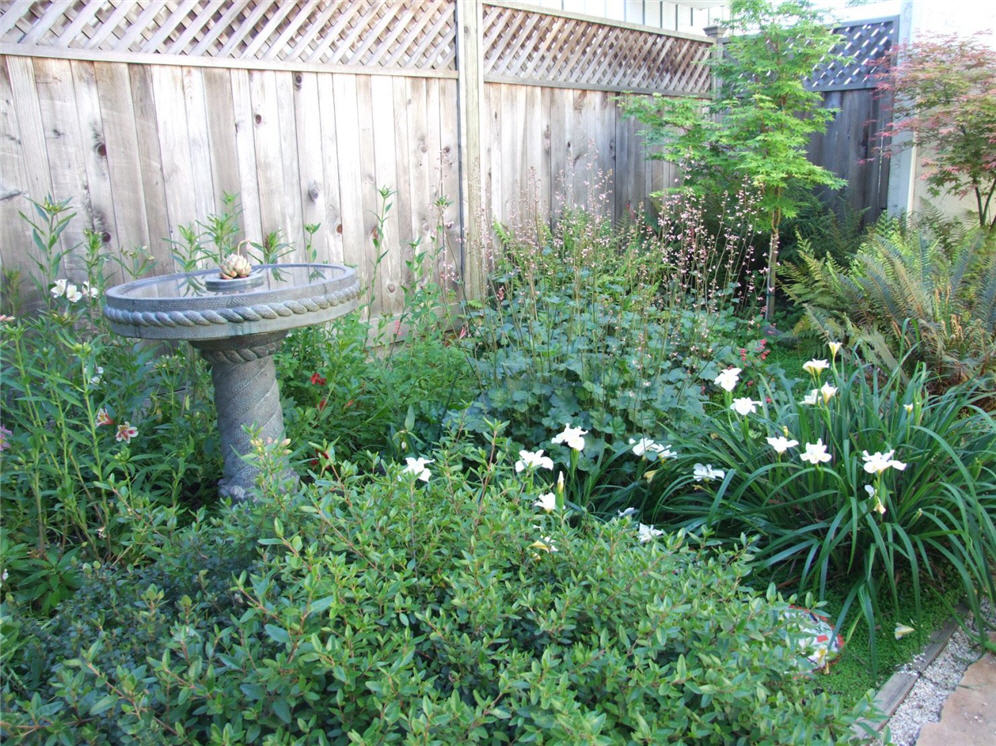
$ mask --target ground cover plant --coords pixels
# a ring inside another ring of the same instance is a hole
[[[797,630],[782,620],[788,604],[774,592],[751,590],[748,546],[719,549],[682,534],[651,537],[629,517],[607,522],[545,504],[516,471],[501,439],[482,449],[460,442],[401,464],[376,461],[383,469],[336,462],[298,493],[285,490],[282,453],[260,453],[265,471],[262,500],[214,521],[198,521],[165,547],[156,564],[128,572],[90,568],[77,602],[42,624],[5,619],[22,648],[4,691],[4,730],[26,742],[246,743],[467,742],[658,743],[690,738],[699,743],[844,743],[858,740],[851,727],[860,711],[844,711],[830,695],[814,693],[804,676],[785,675],[803,667]]]

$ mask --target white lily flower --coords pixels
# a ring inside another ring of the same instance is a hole
[[[515,471],[519,473],[527,469],[531,469],[543,468],[553,470],[553,463],[551,458],[543,455],[544,451],[541,449],[534,452],[523,450],[519,451],[520,460],[515,463]]]
[[[802,403],[806,405],[813,406],[817,405],[819,402],[821,397],[819,389],[813,389],[803,398]]]
[[[549,553],[554,553],[558,551],[553,542],[552,537],[548,536],[545,536],[540,539],[533,542],[530,546],[532,548],[548,552]],[[533,556],[538,558],[538,554]]]
[[[543,494],[533,503],[533,506],[537,507],[548,513],[553,512],[557,507],[555,494],[551,492]]]
[[[828,403],[831,398],[837,393],[838,389],[828,383],[824,383],[819,390],[821,396],[824,404]]]
[[[628,442],[632,447],[632,452],[639,457],[644,457],[651,461],[659,459],[663,459],[676,457],[677,453],[671,449],[670,445],[661,444],[647,438],[642,438],[638,441],[630,438]]]
[[[825,359],[812,359],[803,364],[803,370],[815,376],[828,368],[830,363]]]
[[[646,543],[651,541],[656,537],[662,535],[665,531],[652,527],[654,526],[640,523],[638,526],[638,539],[640,543]]]
[[[732,367],[723,371],[714,379],[714,383],[728,392],[732,392],[738,382],[741,368]]]
[[[586,445],[583,436],[589,432],[580,428],[573,427],[568,423],[563,431],[552,439],[552,443],[557,444],[565,444],[574,451],[582,451]]]
[[[864,450],[862,457],[864,462],[863,467],[866,472],[872,474],[880,474],[890,468],[894,468],[901,471],[906,469],[906,463],[893,459],[894,449],[884,453],[878,452],[871,454]]]
[[[434,462],[431,459],[406,457],[406,465],[401,474],[414,474],[416,478],[424,482],[428,482],[431,475],[427,465]]]
[[[821,438],[814,444],[808,442],[805,446],[805,452],[799,456],[801,460],[814,464],[825,463],[831,461],[831,456],[827,451],[826,445],[824,445]]]
[[[629,517],[638,514],[638,509],[634,507],[629,507],[624,510],[617,512],[617,518],[620,519]]]
[[[761,403],[759,401],[755,401],[747,397],[734,399],[730,407],[733,411],[742,416],[757,412],[756,405]]]
[[[713,479],[723,479],[725,475],[725,470],[715,468],[710,464],[704,465],[700,463],[696,463],[693,467],[693,478],[697,481],[709,481]]]
[[[50,290],[50,294],[54,297],[60,297],[66,294],[67,287],[70,282],[66,279],[60,279],[53,281],[55,282]]]
[[[782,454],[786,452],[788,448],[792,448],[798,446],[799,442],[796,440],[781,436],[776,437],[769,437],[766,439],[768,443],[778,454]]]
[[[835,359],[842,345],[840,342],[833,341],[828,343],[832,358]]]

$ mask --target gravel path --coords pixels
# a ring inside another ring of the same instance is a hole
[[[938,721],[946,697],[957,687],[967,667],[983,654],[981,646],[972,644],[967,634],[959,627],[953,634],[948,643],[933,662],[924,670],[913,687],[888,722],[891,733],[892,742],[896,746],[914,746],[924,724]],[[923,662],[919,657],[898,670],[913,673],[922,667]],[[996,609],[985,603],[983,609],[991,624],[996,622]]]

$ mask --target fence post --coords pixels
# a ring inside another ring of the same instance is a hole
[[[481,115],[484,95],[482,19],[483,15],[482,0],[455,0],[456,22],[456,55],[458,94],[460,199],[464,291],[466,299],[479,299],[483,297],[485,276],[483,226],[482,121]]]

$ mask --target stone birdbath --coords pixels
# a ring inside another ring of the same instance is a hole
[[[252,267],[240,256],[235,273],[225,266],[232,257],[228,257],[219,268],[142,279],[115,286],[106,292],[104,313],[113,331],[124,336],[158,340],[186,340],[199,350],[211,367],[219,431],[224,460],[224,477],[219,483],[220,493],[235,500],[244,500],[259,470],[244,458],[252,450],[250,430],[265,441],[280,442],[285,436],[273,355],[290,329],[327,322],[356,308],[360,291],[356,271],[337,264],[274,264]]]

